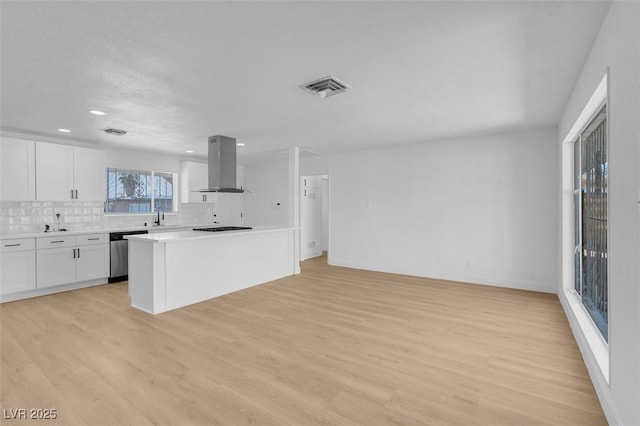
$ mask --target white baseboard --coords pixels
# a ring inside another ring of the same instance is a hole
[[[307,253],[307,254],[303,256],[301,260],[305,260],[313,258],[322,256],[324,252],[320,251],[314,251],[316,252]]]
[[[425,271],[391,267],[345,261],[331,257],[331,251],[329,255],[328,263],[333,266],[338,266],[350,268],[368,270],[377,272],[390,273],[444,280],[475,284],[485,285],[516,289],[557,294],[557,284],[553,283],[547,283],[519,280],[508,280],[492,277],[486,277],[478,275],[468,274],[456,274],[440,271],[430,271],[426,274]]]
[[[0,303],[8,302],[25,299],[42,296],[84,288],[90,287],[98,285],[107,284],[107,278],[92,280],[69,284],[43,288],[8,294],[0,296]]]

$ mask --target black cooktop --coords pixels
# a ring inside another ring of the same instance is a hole
[[[197,228],[193,228],[194,231],[217,232],[226,231],[243,230],[253,229],[250,227],[227,226],[221,226],[219,227]]]

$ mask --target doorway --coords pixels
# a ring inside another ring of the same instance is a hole
[[[301,228],[300,247],[300,259],[304,260],[325,255],[327,254],[329,246],[329,175],[312,175],[310,176],[301,176],[300,189],[300,224]]]

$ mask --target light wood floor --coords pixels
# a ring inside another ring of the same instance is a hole
[[[606,425],[606,421],[556,295],[545,294],[329,267],[323,257],[303,262],[304,273],[154,317],[129,308],[126,283],[108,285],[1,305],[1,409],[56,408],[57,421],[34,421],[30,424],[99,425],[482,425]],[[3,424],[21,424],[25,422],[2,419]]]

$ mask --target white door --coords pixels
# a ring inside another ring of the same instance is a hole
[[[302,260],[322,255],[322,194],[320,180],[320,176],[303,176],[301,179],[301,257]]]
[[[42,288],[71,283],[76,282],[76,260],[74,257],[74,248],[70,247],[63,247],[53,249],[37,250],[37,288]]]
[[[77,192],[77,199],[92,201],[105,200],[105,152],[101,150],[86,148],[74,147],[74,188]]]
[[[107,278],[109,275],[109,244],[100,244],[98,245],[79,246],[77,249],[76,270],[76,281],[82,281],[96,279]]]
[[[9,138],[2,138],[0,141],[0,200],[16,201],[20,201],[24,200],[31,201],[35,199],[35,153],[34,142]]]
[[[208,188],[208,167],[206,163],[201,163],[189,161],[185,161],[180,163],[180,180],[181,194],[180,198],[182,203],[188,203],[213,202],[213,198],[210,193],[205,193],[197,192],[197,191]]]
[[[36,142],[35,146],[36,158],[36,199],[48,201],[57,200],[68,200],[72,199],[71,191],[73,190],[73,147],[65,145],[55,144],[40,142]]]
[[[35,268],[35,251],[31,250],[29,251],[3,253],[0,258],[0,293],[4,295],[17,292],[36,289]]]

